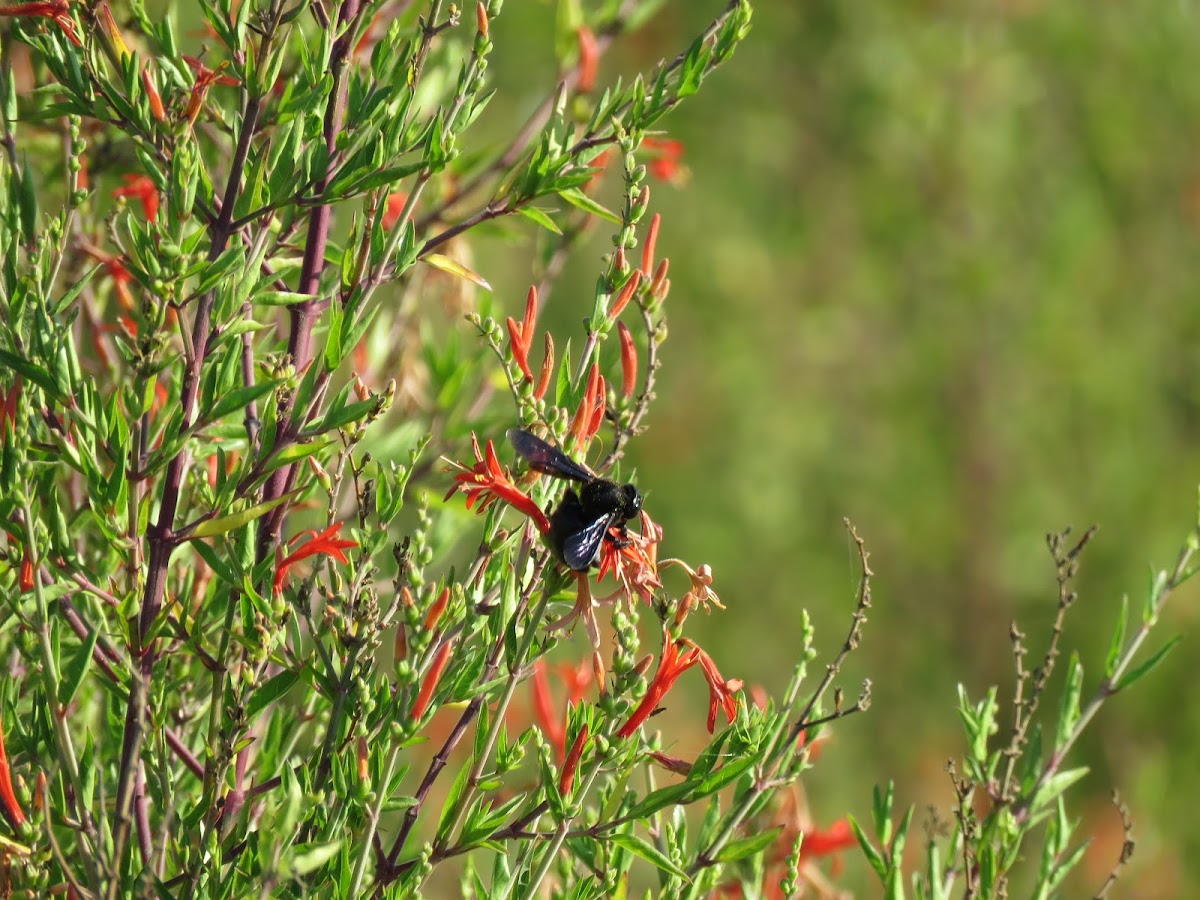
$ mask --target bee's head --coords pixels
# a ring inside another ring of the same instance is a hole
[[[623,518],[627,521],[637,516],[641,512],[643,497],[639,490],[632,483],[628,483],[622,486],[622,495],[623,501],[620,513]]]

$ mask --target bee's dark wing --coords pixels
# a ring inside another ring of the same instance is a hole
[[[612,513],[606,513],[575,533],[567,535],[563,543],[563,560],[570,569],[578,571],[586,571],[597,559],[599,550],[604,537],[612,523]]]
[[[517,453],[527,461],[533,469],[557,477],[584,482],[592,480],[595,476],[589,469],[573,460],[557,448],[527,431],[522,429],[509,429],[506,435]]]

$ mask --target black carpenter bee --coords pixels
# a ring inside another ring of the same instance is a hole
[[[622,485],[599,476],[552,445],[523,429],[508,429],[507,436],[517,453],[529,463],[532,469],[553,476],[582,483],[578,492],[568,487],[560,503],[550,514],[550,530],[547,541],[552,551],[567,567],[575,571],[585,571],[598,563],[602,543],[611,528],[618,527],[624,533],[625,523],[640,513],[643,499],[637,488],[629,483]]]

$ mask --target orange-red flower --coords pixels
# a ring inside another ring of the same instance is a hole
[[[661,222],[661,214],[655,213],[651,220],[643,248],[641,271],[644,277],[650,278],[653,272],[656,244]]]
[[[56,24],[73,44],[78,47],[82,45],[74,29],[74,20],[70,13],[70,3],[66,0],[43,0],[43,2],[30,2],[0,5],[0,16],[25,17],[39,17],[48,19]]]
[[[685,149],[680,140],[654,137],[646,137],[640,147],[651,154],[648,166],[649,172],[655,177],[677,185],[686,181],[688,176],[687,169],[680,163]]]
[[[124,197],[133,197],[139,201],[148,222],[155,223],[159,206],[159,199],[158,192],[152,180],[146,175],[127,174],[122,177],[126,185],[113,190],[112,194],[113,198]]]
[[[515,361],[529,383],[534,381],[528,358],[533,338],[538,308],[538,295],[536,286],[530,286],[523,319],[520,323],[507,316],[506,324],[510,339],[510,347]]]
[[[163,123],[168,120],[162,99],[149,68],[142,69],[141,76],[143,86],[147,93],[150,109],[156,120]]]
[[[564,761],[559,781],[559,792],[564,795],[569,794],[572,789],[579,761],[586,746],[589,735],[589,730],[586,722],[582,727]]]
[[[115,188],[112,192],[113,198],[131,197],[137,200],[141,205],[146,219],[150,222],[156,221],[159,204],[158,192],[153,182],[147,175],[126,174],[121,177],[125,183],[122,187]]]
[[[823,830],[817,829],[804,832],[800,856],[801,860],[819,856],[827,856],[856,845],[857,841],[849,821],[844,818],[836,821],[828,828]]]
[[[197,58],[188,56],[182,57],[196,73],[196,79],[189,94],[189,99],[184,111],[183,117],[189,124],[193,124],[198,115],[208,91],[214,85],[238,86],[239,82],[235,77],[221,75],[222,71],[228,66],[228,61],[222,63],[215,69],[210,68]]]
[[[530,496],[516,486],[507,472],[499,463],[492,441],[487,442],[485,452],[481,453],[476,436],[472,433],[472,444],[476,462],[470,469],[458,463],[451,463],[458,471],[453,475],[455,483],[445,496],[446,501],[461,488],[467,495],[466,505],[469,510],[478,503],[480,513],[498,499],[509,504],[530,518],[542,534],[547,534],[551,526],[546,515]]]
[[[22,392],[22,381],[19,375],[14,377],[13,385],[7,390],[0,388],[0,441],[4,440],[10,432],[15,434],[18,403]]]
[[[636,388],[638,363],[637,351],[631,331],[622,321],[618,326],[618,332],[620,341],[622,368],[622,383],[621,394],[626,399],[631,398]]]
[[[24,823],[26,818],[14,792],[10,767],[5,749],[2,722],[0,722],[0,811],[14,830],[20,828]]]
[[[729,724],[736,718],[737,706],[736,692],[742,688],[743,682],[738,679],[724,679],[721,675],[710,655],[688,638],[682,641],[694,649],[709,687],[710,695],[707,728],[710,734],[714,731],[718,710],[723,710]]]
[[[577,85],[580,92],[590,92],[595,84],[598,70],[599,58],[599,49],[593,32],[586,25],[581,25],[576,29],[579,45],[578,81]]]
[[[289,579],[289,571],[295,563],[312,556],[320,554],[328,555],[342,563],[349,562],[343,550],[358,546],[356,541],[337,538],[343,523],[338,522],[332,525],[319,534],[312,530],[303,533],[313,535],[308,541],[278,562],[273,587],[276,594],[281,593]]]
[[[611,156],[611,150],[606,149],[593,160],[590,167],[592,173],[589,179],[582,188],[586,192],[591,191],[603,178]]]
[[[663,586],[658,576],[657,547],[662,538],[662,529],[650,519],[649,515],[643,510],[640,517],[640,534],[626,530],[623,534],[613,533],[614,540],[602,541],[597,577],[599,581],[611,573],[630,596],[636,595],[649,604],[652,600],[655,589]]]
[[[635,270],[613,302],[609,309],[608,316],[611,321],[617,319],[637,290],[642,280],[642,274],[640,270]]]
[[[548,742],[554,748],[557,759],[562,760],[565,755],[566,715],[570,708],[583,700],[592,682],[592,672],[586,659],[578,666],[563,664],[558,667],[561,682],[567,686],[566,710],[561,716],[556,713],[551,693],[545,660],[540,658],[534,663],[531,684],[534,706],[534,721],[542,731]]]
[[[607,392],[605,380],[600,373],[599,363],[594,363],[590,371],[585,391],[568,430],[568,437],[574,437],[576,451],[585,448],[598,431],[602,423],[606,405],[606,396]]]
[[[699,662],[700,652],[698,648],[683,640],[675,640],[664,630],[663,649],[656,672],[648,687],[646,694],[627,722],[617,732],[619,737],[628,738],[657,710],[662,700],[681,674]]]
[[[439,649],[425,676],[411,711],[411,717],[414,721],[420,719],[428,709],[429,703],[449,660],[453,645],[453,639],[448,639]]]
[[[553,339],[550,333],[545,332],[545,349],[543,363],[533,393],[534,398],[539,400],[544,397],[552,378],[555,360]]]
[[[399,220],[408,201],[409,194],[405,192],[392,192],[385,200],[385,210],[381,220],[381,224],[384,230],[391,230]]]

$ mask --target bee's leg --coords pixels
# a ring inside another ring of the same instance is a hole
[[[625,526],[623,525],[618,527],[620,537],[613,536],[611,530],[606,534],[606,538],[618,549],[622,549],[631,545],[633,542],[628,536],[628,532]]]

